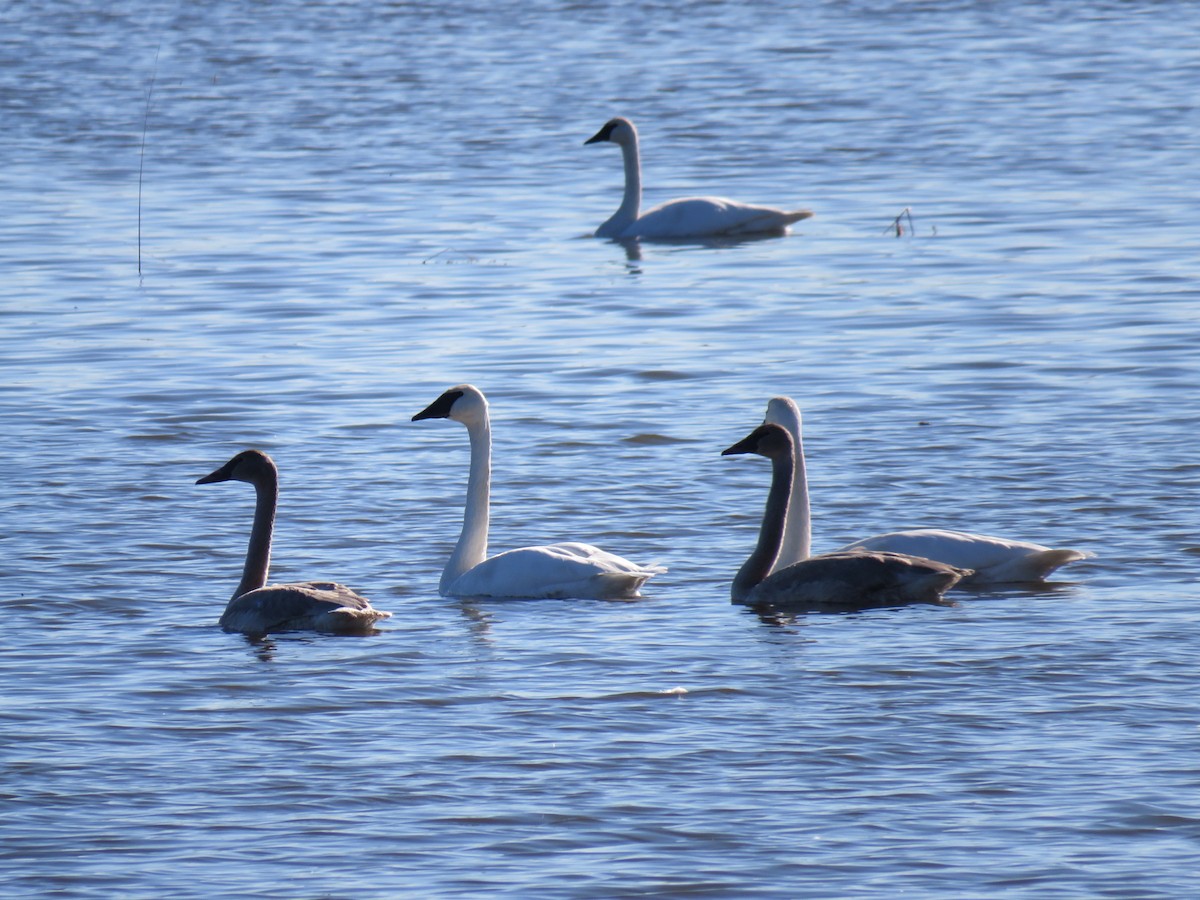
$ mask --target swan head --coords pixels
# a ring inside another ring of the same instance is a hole
[[[785,396],[776,396],[768,402],[764,423],[774,423],[784,427],[794,434],[801,433],[801,414],[798,406],[792,398]]]
[[[603,142],[610,142],[624,146],[636,141],[637,133],[632,121],[622,117],[616,117],[611,119],[594,135],[583,143],[586,145]]]
[[[766,423],[759,426],[745,438],[722,452],[722,456],[754,453],[773,460],[791,454],[793,450],[793,441],[787,430],[778,424]]]
[[[197,485],[223,482],[232,480],[256,484],[273,477],[277,477],[277,467],[268,455],[258,450],[251,449],[240,452],[218,469],[196,481]]]
[[[434,418],[447,418],[468,425],[487,420],[488,406],[486,399],[479,389],[469,384],[463,384],[448,389],[427,407],[412,417],[412,421]]]

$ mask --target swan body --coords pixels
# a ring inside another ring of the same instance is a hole
[[[773,235],[785,235],[792,223],[813,216],[810,210],[786,211],[770,207],[746,204],[719,197],[694,197],[668,201],[641,214],[641,174],[638,135],[633,123],[619,116],[606,123],[586,144],[612,142],[622,148],[625,177],[623,201],[617,211],[596,230],[595,236],[623,240],[639,238],[652,239],[709,238]]]
[[[659,566],[641,566],[588,544],[573,542],[520,548],[489,557],[486,552],[489,520],[491,439],[487,400],[478,388],[466,383],[449,389],[424,410],[412,417],[414,421],[432,418],[448,418],[462,423],[467,429],[472,452],[462,532],[441,576],[439,590],[442,595],[458,597],[631,599],[640,596],[639,591],[647,579],[666,570]]]
[[[908,554],[940,561],[953,566],[972,570],[973,574],[962,579],[963,585],[977,585],[1042,581],[1065,563],[1092,557],[1093,553],[1071,549],[1054,549],[1034,543],[960,531],[922,528],[881,534],[848,544],[838,551],[864,550]],[[801,413],[792,398],[780,396],[769,400],[765,422],[781,425],[791,434],[796,448],[797,466],[788,506],[787,521],[779,565],[784,565],[806,558],[811,550],[811,528],[809,496],[803,458]]]
[[[1070,562],[1088,558],[1095,554],[1073,549],[1054,549],[1034,543],[959,531],[924,528],[885,533],[854,542],[841,549],[863,549],[896,552],[927,556],[953,565],[974,568],[975,574],[966,583],[980,584],[1034,582],[1041,581],[1060,567]]]
[[[971,571],[907,554],[858,550],[844,550],[809,558],[772,571],[782,543],[795,459],[792,437],[784,427],[772,423],[761,425],[742,441],[723,451],[722,455],[754,453],[772,460],[772,481],[756,548],[735,576],[731,590],[732,602],[783,610],[854,609],[922,603],[946,605],[943,594]]]
[[[198,485],[234,480],[251,483],[256,489],[255,515],[242,578],[218,623],[227,631],[259,635],[267,633],[300,630],[335,633],[359,633],[371,631],[376,621],[390,617],[390,613],[373,608],[368,600],[344,585],[330,582],[314,582],[267,585],[272,535],[278,496],[278,471],[270,457],[258,450],[245,450],[215,471],[197,480]]]

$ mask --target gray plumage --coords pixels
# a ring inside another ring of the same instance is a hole
[[[242,578],[218,623],[226,630],[256,635],[274,632],[301,630],[335,633],[359,633],[371,631],[376,621],[390,617],[390,613],[373,608],[369,600],[343,585],[330,582],[314,582],[267,585],[273,527],[278,499],[278,471],[270,457],[258,450],[247,450],[238,454],[218,470],[197,480],[198,485],[234,480],[252,484],[256,491],[255,513]]]
[[[887,551],[839,551],[812,557],[771,573],[783,536],[795,462],[794,444],[788,430],[776,424],[764,424],[721,455],[755,453],[772,461],[772,482],[756,547],[734,578],[731,593],[733,602],[791,611],[833,609],[852,609],[920,603],[947,604],[941,595],[971,571],[926,559]]]

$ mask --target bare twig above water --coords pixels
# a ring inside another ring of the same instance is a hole
[[[907,222],[907,232],[910,237],[915,236],[916,232],[915,224],[910,207],[905,207],[892,221],[890,225],[884,230],[884,234],[891,234],[898,238],[905,236],[905,225]],[[933,236],[937,236],[937,231],[936,226],[932,226],[929,233]]]
[[[898,238],[904,236],[904,227],[905,221],[907,221],[910,233],[915,232],[915,226],[909,207],[905,207],[892,221],[886,230],[885,228],[885,233],[891,233]]]

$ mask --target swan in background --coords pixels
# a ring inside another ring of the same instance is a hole
[[[750,205],[718,197],[694,197],[669,201],[639,215],[641,200],[641,173],[637,130],[630,120],[618,117],[610,120],[584,144],[610,142],[621,146],[624,162],[625,184],[623,200],[617,212],[597,229],[594,236],[618,239],[659,239],[785,235],[790,224],[812,216],[809,210],[785,211],[769,207]]]
[[[956,567],[973,570],[974,574],[963,579],[963,585],[975,585],[1042,581],[1056,569],[1069,562],[1092,557],[1093,553],[1070,549],[1053,549],[1038,544],[958,531],[925,528],[893,532],[870,537],[847,545],[840,550],[863,550],[895,552],[933,559]],[[796,447],[797,467],[789,502],[785,535],[778,565],[786,565],[808,557],[811,551],[810,503],[803,454],[801,414],[792,398],[781,396],[769,400],[764,422],[781,425],[790,432]]]
[[[810,609],[849,609],[921,603],[947,604],[942,595],[970,571],[910,555],[886,552],[844,550],[808,558],[771,572],[782,542],[793,475],[795,455],[792,438],[784,427],[771,423],[758,426],[748,437],[723,451],[722,455],[754,453],[768,458],[772,464],[772,480],[756,547],[734,578],[731,591],[732,602],[785,610]]]
[[[490,494],[491,438],[487,401],[481,391],[467,383],[449,389],[425,409],[413,416],[413,421],[442,417],[460,422],[467,428],[471,452],[465,512],[461,534],[440,578],[439,591],[443,596],[466,597],[631,599],[640,596],[639,589],[648,578],[667,570],[660,566],[640,566],[588,544],[573,542],[514,549],[489,558],[487,554]]]
[[[320,582],[267,585],[273,527],[278,499],[278,470],[270,457],[258,450],[246,450],[236,455],[219,469],[197,480],[196,484],[208,484],[234,480],[252,484],[256,492],[255,513],[242,578],[218,623],[227,631],[259,635],[271,632],[302,630],[337,633],[361,633],[371,631],[375,621],[390,617],[391,613],[374,609],[368,600],[347,587],[338,583]]]

